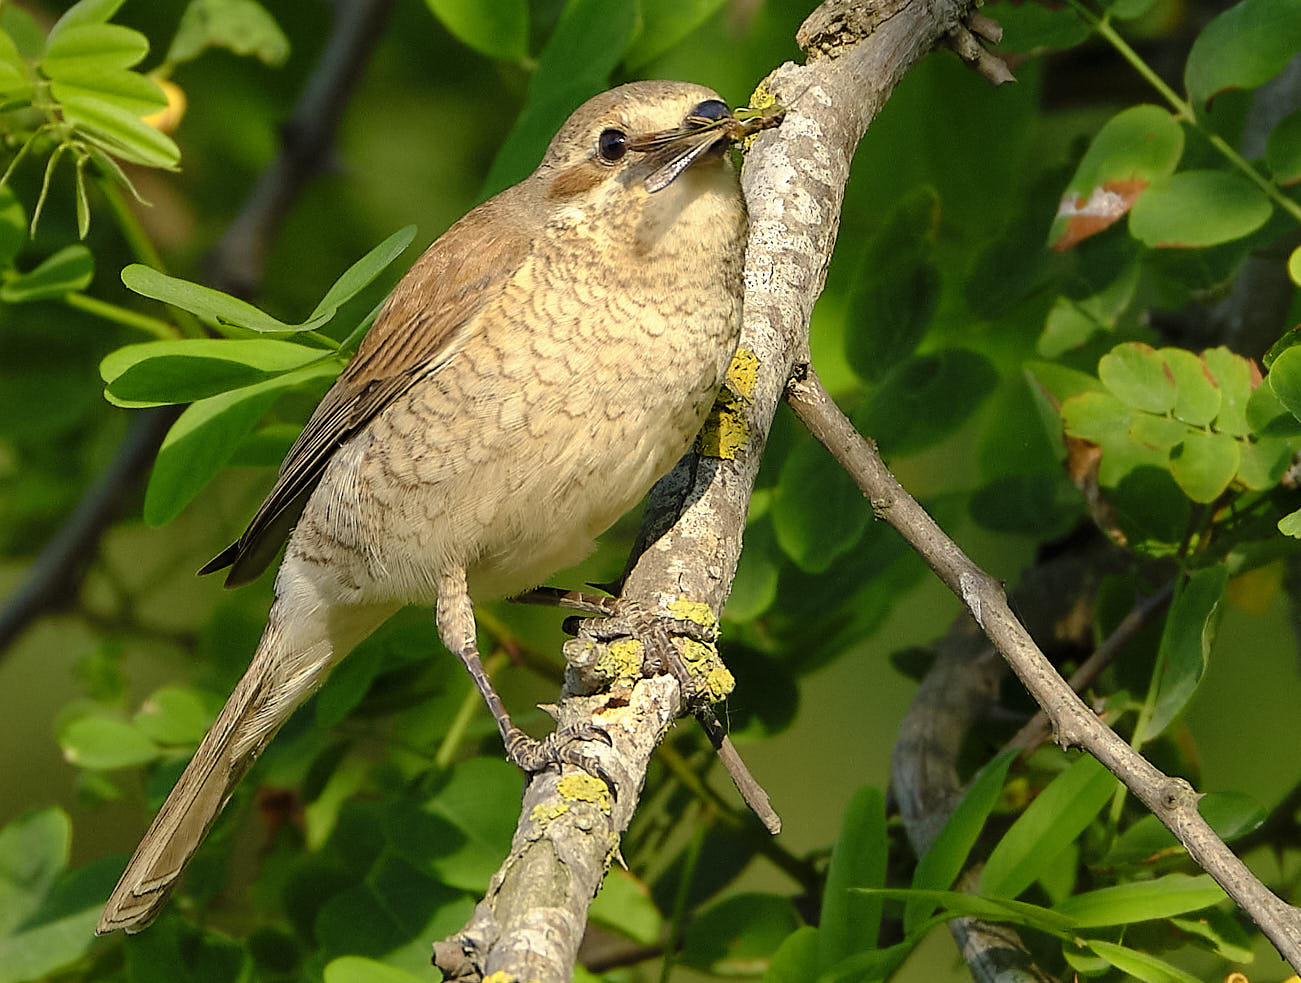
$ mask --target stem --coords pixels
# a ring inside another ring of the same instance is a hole
[[[1263,176],[1256,169],[1219,135],[1206,128],[1198,119],[1191,103],[1181,98],[1128,44],[1110,23],[1109,17],[1096,15],[1078,0],[1067,0],[1072,9],[1117,51],[1174,109],[1176,117],[1198,129],[1213,147],[1267,196],[1275,204],[1301,223],[1301,206],[1283,193],[1274,183]]]
[[[125,307],[81,293],[73,293],[65,294],[62,299],[69,307],[86,312],[106,321],[134,329],[162,340],[172,340],[182,336],[177,327],[165,321],[137,312]]]

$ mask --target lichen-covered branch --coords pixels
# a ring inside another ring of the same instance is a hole
[[[831,261],[850,162],[864,132],[905,72],[956,28],[967,3],[926,0],[887,0],[875,3],[832,2],[818,8],[799,37],[810,59],[805,66],[783,65],[756,92],[756,105],[769,95],[788,109],[783,125],[756,137],[741,178],[750,216],[743,333],[728,381],[730,397],[699,453],[690,454],[654,488],[622,594],[623,601],[672,617],[714,622],[729,592],[740,552],[751,493],[772,420],[794,367],[807,361],[809,319]],[[582,697],[581,670],[575,670],[557,713],[561,726],[591,717],[610,732],[613,746],[597,752],[618,793],[607,806],[576,805],[563,786],[575,775],[540,774],[528,783],[514,844],[467,929],[436,947],[435,962],[447,975],[470,979],[501,973],[542,983],[569,980],[590,900],[633,812],[650,751],[683,710],[675,679],[627,677],[601,696]],[[618,647],[587,636],[591,664],[620,659]]]

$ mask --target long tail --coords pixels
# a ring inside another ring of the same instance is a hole
[[[102,935],[121,928],[132,934],[150,925],[241,779],[286,720],[324,680],[332,666],[392,613],[392,607],[319,610],[286,626],[278,615],[282,605],[277,601],[252,662],[144,836],[108,900],[95,933]]]

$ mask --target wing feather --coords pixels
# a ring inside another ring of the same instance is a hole
[[[204,575],[230,566],[226,586],[237,586],[255,579],[267,567],[296,522],[333,454],[382,410],[429,372],[437,371],[456,354],[452,342],[461,332],[473,330],[475,317],[499,295],[525,259],[533,238],[529,195],[519,186],[475,208],[432,244],[397,285],[357,353],[313,413],[282,464],[276,482],[241,538],[199,570]]]

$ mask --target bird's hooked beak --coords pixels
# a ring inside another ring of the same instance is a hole
[[[627,144],[629,151],[648,153],[652,162],[657,165],[644,182],[646,190],[653,194],[666,188],[697,160],[708,153],[780,124],[784,115],[784,108],[774,106],[762,111],[743,109],[733,112],[721,100],[711,99],[697,105],[677,128],[634,135]]]

